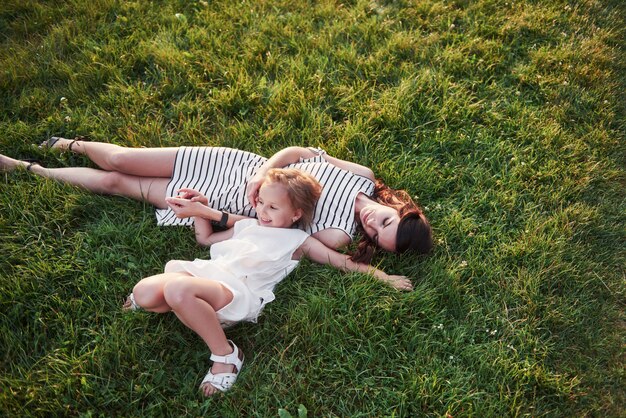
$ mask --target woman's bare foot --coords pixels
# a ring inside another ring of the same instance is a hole
[[[14,159],[4,155],[0,154],[0,172],[9,172],[14,170],[19,167],[28,168],[32,163],[24,161]]]

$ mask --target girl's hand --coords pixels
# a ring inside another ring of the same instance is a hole
[[[196,190],[187,188],[182,188],[177,191],[179,194],[179,198],[201,203],[206,206],[208,205],[208,198],[204,195]]]
[[[413,291],[413,285],[411,281],[408,277],[404,276],[396,275],[387,275],[387,277],[383,280],[393,287],[399,290],[408,291]]]
[[[201,216],[203,210],[207,206],[201,202],[201,200],[194,201],[194,198],[189,199],[177,197],[169,197],[165,199],[168,205],[178,218],[186,218],[196,216]]]

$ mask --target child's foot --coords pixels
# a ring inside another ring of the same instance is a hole
[[[130,293],[129,295],[122,306],[122,310],[125,311],[132,311],[143,310],[143,308],[136,303],[133,293]]]
[[[215,362],[211,367],[210,371],[214,376],[218,376],[222,374],[236,374],[236,370],[235,366],[223,363]],[[220,391],[220,390],[208,382],[201,384],[200,388],[205,396],[212,396]]]
[[[19,167],[28,168],[32,165],[32,163],[24,161],[14,159],[4,155],[0,154],[0,172],[9,172],[14,170]]]
[[[244,358],[243,354],[233,342],[228,340],[233,348],[233,352],[224,356],[212,355],[210,359],[214,361],[213,365],[201,383],[200,388],[205,396],[211,396],[220,391],[224,392],[230,389],[235,382],[242,367]]]

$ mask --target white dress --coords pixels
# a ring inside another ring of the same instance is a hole
[[[297,266],[298,260],[292,260],[293,253],[299,248],[309,235],[300,229],[275,228],[259,226],[257,219],[244,219],[235,223],[233,237],[227,240],[212,245],[210,249],[211,260],[197,259],[193,261],[172,260],[165,265],[165,272],[186,272],[194,276],[218,281],[233,293],[233,301],[215,313],[224,326],[240,321],[256,322],[258,316],[265,305],[275,299],[273,288]]]

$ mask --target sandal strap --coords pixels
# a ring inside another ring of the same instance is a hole
[[[210,369],[202,381],[201,387],[206,384],[210,384],[211,385],[220,391],[224,392],[230,389],[236,381],[243,365],[243,358],[239,358],[240,353],[238,347],[230,340],[228,340],[229,344],[233,347],[233,353],[223,356],[221,356],[212,354],[210,358],[213,361],[233,365],[235,366],[235,371],[231,373],[221,373],[213,374]]]
[[[40,146],[40,148],[44,148],[51,149],[60,139],[64,139],[62,137],[58,137],[52,136],[47,140],[43,142]]]
[[[210,370],[204,378],[201,385],[209,384],[213,386],[217,389],[223,392],[227,391],[233,386],[237,379],[239,373],[223,373],[213,374]]]
[[[131,292],[128,297],[128,298],[131,303],[131,310],[143,310],[143,308],[136,303],[134,296],[135,295]]]
[[[228,340],[229,344],[233,347],[233,352],[224,356],[213,354],[210,357],[210,361],[233,365],[237,368],[237,373],[241,369],[243,362],[239,357],[239,350],[237,346],[231,341],[233,340]]]

